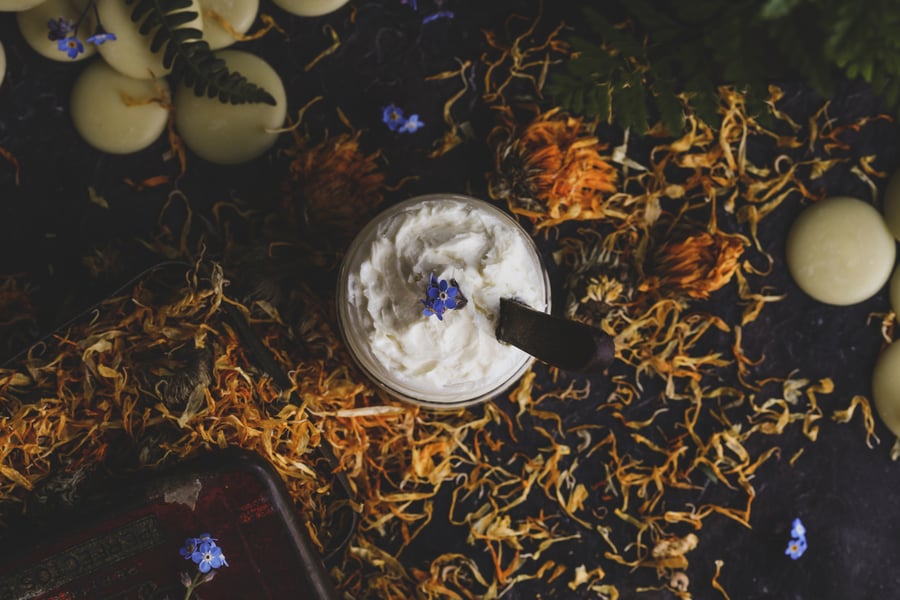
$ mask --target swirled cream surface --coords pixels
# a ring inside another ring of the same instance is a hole
[[[389,211],[352,245],[345,268],[347,286],[345,335],[363,363],[371,362],[370,373],[390,388],[426,402],[452,404],[488,394],[507,383],[530,362],[531,357],[515,347],[497,341],[495,333],[501,296],[515,298],[541,310],[548,310],[549,296],[544,270],[533,242],[515,222],[489,204],[469,198],[450,196],[405,203],[398,211]],[[445,311],[442,319],[423,315],[423,301],[432,272],[439,279],[456,280],[460,291],[469,300],[464,308]]]

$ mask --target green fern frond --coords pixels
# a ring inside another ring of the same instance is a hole
[[[868,0],[858,3],[844,3],[834,6],[832,12],[835,23],[829,30],[824,46],[824,54],[850,78],[858,77],[870,84],[874,92],[881,95],[887,107],[900,111],[897,92],[897,82],[900,78],[900,36],[897,32],[900,27],[900,6],[893,0]]]
[[[644,118],[660,119],[674,135],[683,124],[684,103],[710,126],[720,119],[717,85],[733,85],[745,93],[747,103],[758,108],[757,118],[766,119],[768,82],[801,79],[825,97],[832,93],[838,75],[864,80],[883,101],[885,108],[900,114],[900,3],[896,0],[728,0],[608,0],[583,9],[583,28],[569,35],[574,55],[551,74],[545,89],[562,107],[581,116],[596,117],[641,131]]]
[[[131,15],[133,22],[140,22],[139,32],[150,37],[150,47],[153,52],[163,52],[163,65],[171,70],[172,80],[184,82],[199,96],[218,97],[221,102],[234,104],[251,103],[263,103],[273,105],[277,102],[266,90],[250,82],[240,73],[229,71],[225,62],[214,55],[207,42],[203,40],[201,31],[187,25],[198,18],[198,13],[192,9],[192,0],[125,0],[126,4],[135,5]]]

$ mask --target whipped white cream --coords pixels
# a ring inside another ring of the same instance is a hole
[[[370,370],[389,387],[420,400],[436,403],[458,403],[496,391],[529,363],[532,357],[516,348],[498,341],[495,334],[501,297],[512,297],[540,310],[548,310],[549,293],[542,264],[532,241],[516,223],[488,204],[464,197],[428,197],[390,212],[361,235],[349,252],[346,266],[345,335],[365,363],[372,359],[376,364]],[[455,280],[468,301],[464,308],[446,311],[441,319],[423,316],[423,302],[432,272],[438,279]]]

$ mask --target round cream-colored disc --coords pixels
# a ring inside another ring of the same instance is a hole
[[[834,305],[851,305],[865,300],[876,294],[887,282],[893,269],[896,251],[894,238],[881,215],[873,206],[859,199],[848,197],[831,197],[810,206],[801,213],[792,225],[788,235],[786,247],[786,262],[793,279],[802,290],[819,301]]]
[[[163,76],[171,71],[163,66],[163,46],[158,53],[151,52],[150,47],[153,31],[145,36],[139,32],[140,23],[134,23],[130,18],[135,5],[128,5],[122,0],[97,0],[97,7],[101,23],[105,30],[116,35],[116,40],[107,42],[99,47],[100,54],[108,64],[120,72],[133,78],[146,79]],[[193,0],[190,10],[197,12],[197,18],[185,25],[202,31],[203,25],[198,0]]]
[[[883,211],[885,220],[889,228],[896,239],[900,240],[900,169],[892,175],[887,184],[883,198]]]
[[[30,9],[44,2],[46,0],[0,0],[0,12],[16,12]]]
[[[873,397],[876,410],[887,427],[896,435],[900,436],[900,343],[894,342],[887,347],[877,359],[873,373]]]
[[[288,12],[298,16],[307,17],[321,16],[332,12],[340,8],[348,2],[348,0],[273,0],[275,4]]]
[[[235,37],[224,28],[217,18],[221,18],[239,34],[245,34],[250,28],[257,16],[259,5],[259,0],[199,0],[202,11],[204,38],[209,44],[211,49],[215,50],[227,47],[235,43]]]
[[[6,57],[4,48],[2,42],[0,42],[0,86],[5,78],[6,66]]]
[[[130,78],[113,69],[103,61],[97,60],[86,67],[74,84],[71,93],[71,116],[76,129],[85,141],[99,150],[115,154],[125,154],[135,152],[145,148],[157,140],[166,127],[168,112],[160,103],[151,101],[162,94],[168,97],[168,87],[164,80],[155,81]]]
[[[70,0],[47,0],[41,4],[28,10],[18,12],[16,16],[18,26],[25,40],[36,52],[49,59],[64,62],[70,62],[85,59],[97,53],[97,46],[85,40],[95,32],[96,23],[92,11],[88,14],[78,28],[77,38],[84,46],[84,51],[71,59],[66,52],[59,50],[57,42],[48,39],[48,20],[62,18],[76,22],[81,14],[81,10],[75,7]]]
[[[176,129],[189,149],[199,156],[211,162],[221,164],[238,164],[256,158],[273,146],[279,134],[268,130],[282,128],[286,115],[286,94],[281,80],[273,68],[260,58],[250,53],[234,50],[223,50],[215,54],[224,60],[230,70],[246,76],[249,81],[267,90],[276,100],[276,106],[261,103],[247,104],[228,104],[220,102],[218,98],[198,97],[193,90],[181,83],[175,94],[175,121]]]

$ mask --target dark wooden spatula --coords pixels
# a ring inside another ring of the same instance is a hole
[[[564,370],[588,374],[600,373],[613,362],[615,355],[615,346],[613,338],[598,328],[579,322],[558,317],[532,309],[523,303],[507,298],[501,298],[499,320],[496,335],[499,340],[517,347],[544,362]]]

